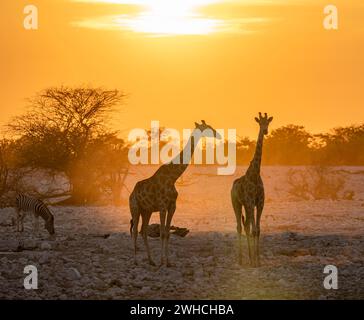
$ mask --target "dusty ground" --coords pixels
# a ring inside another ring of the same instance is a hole
[[[267,200],[262,219],[262,267],[253,269],[246,264],[242,267],[236,263],[236,240],[234,215],[230,205],[229,194],[232,181],[243,172],[245,168],[239,168],[235,177],[218,177],[213,169],[189,168],[183,186],[177,186],[180,194],[173,224],[191,229],[186,238],[171,236],[170,252],[175,268],[157,268],[148,265],[143,244],[140,238],[139,265],[134,265],[131,239],[128,233],[130,216],[127,206],[116,207],[51,207],[55,216],[57,235],[56,239],[49,239],[45,231],[38,237],[33,237],[30,219],[26,222],[26,232],[21,235],[15,234],[14,227],[0,226],[0,299],[239,299],[364,299],[364,184],[361,174],[352,174],[347,177],[347,186],[356,191],[353,201],[297,201],[286,193],[284,176],[287,168],[263,168],[263,177],[266,187]],[[23,267],[30,264],[37,265],[39,274],[39,289],[34,292],[23,289]],[[323,286],[324,275],[323,270],[328,263],[337,266],[339,273],[339,290],[326,290]],[[137,179],[149,176],[150,171],[136,170],[127,182],[130,189]],[[10,222],[13,212],[11,208],[0,210],[0,225]],[[154,259],[159,262],[160,244],[158,239],[150,239]],[[153,222],[158,222],[158,214],[154,213]],[[245,240],[244,256],[247,263]]]

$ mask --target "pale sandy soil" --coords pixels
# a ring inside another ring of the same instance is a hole
[[[364,168],[344,168],[352,174],[346,174],[346,188],[355,191],[354,200],[327,201],[299,201],[288,194],[285,177],[289,167],[264,167],[262,172],[267,198],[262,220],[262,267],[253,269],[247,265],[246,244],[244,238],[244,267],[236,263],[236,249],[235,219],[230,202],[230,190],[233,180],[243,173],[246,168],[238,168],[235,176],[216,176],[216,168],[191,167],[187,170],[183,185],[178,185],[179,197],[173,222],[176,226],[190,228],[190,233],[184,238],[171,236],[170,255],[175,267],[169,268],[150,267],[147,262],[143,244],[140,238],[139,265],[134,265],[131,239],[128,232],[130,216],[128,207],[51,207],[55,216],[57,235],[55,240],[49,239],[45,231],[38,238],[33,236],[30,219],[26,224],[26,232],[21,235],[16,234],[13,227],[0,227],[0,299],[211,299],[364,299],[364,174],[354,174]],[[23,288],[23,267],[29,264],[37,265],[39,273],[39,290],[29,292]],[[339,290],[326,290],[323,286],[323,268],[330,263],[338,267],[339,273]],[[126,182],[130,190],[137,180],[148,177],[155,169],[145,168],[136,168]],[[150,239],[154,259],[159,262],[160,244],[158,239]],[[8,208],[0,211],[0,223],[10,222],[13,210]],[[159,216],[155,212],[151,222],[158,222]],[[19,246],[24,249],[14,253]],[[107,234],[111,236],[103,238]]]

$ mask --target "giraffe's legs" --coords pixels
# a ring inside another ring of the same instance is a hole
[[[244,225],[244,217],[242,214],[242,206],[240,202],[238,201],[234,195],[232,195],[232,203],[234,210],[236,218],[237,227],[238,243],[238,262],[241,266],[242,264],[242,222]]]
[[[252,256],[251,263],[253,267],[256,267],[256,256],[257,240],[257,236],[256,238],[257,232],[255,219],[254,212],[254,208],[253,211],[251,223],[252,228],[251,229],[252,250]]]
[[[254,214],[254,210],[253,206],[252,208],[245,207],[246,215],[246,220],[244,225],[244,229],[246,234],[247,239],[248,247],[249,254],[250,264],[253,265],[253,255],[252,240],[251,229],[251,225],[253,221]]]
[[[260,221],[263,209],[263,204],[257,206],[257,212],[256,231],[256,262],[257,266],[260,266]]]
[[[137,243],[138,231],[139,217],[140,217],[139,213],[133,215],[133,223],[132,234],[134,246],[134,263],[137,264]]]
[[[165,231],[166,213],[166,209],[165,211],[164,209],[160,211],[160,229],[161,247],[161,266],[164,265],[165,259],[164,251],[165,245],[165,235],[166,235]]]
[[[167,267],[168,267],[172,266],[169,261],[169,260],[168,253],[169,255],[168,248],[169,244],[170,232],[171,222],[176,209],[176,205],[177,204],[173,203],[168,210],[168,212],[165,229],[165,251],[166,263]]]
[[[155,264],[151,257],[150,249],[149,247],[148,240],[148,236],[147,232],[150,219],[152,213],[147,213],[142,215],[142,225],[141,229],[144,242],[147,252],[148,258],[150,265],[156,266],[155,265]]]

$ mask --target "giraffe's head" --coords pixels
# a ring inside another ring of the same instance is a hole
[[[213,137],[217,139],[221,139],[221,135],[213,128],[209,125],[203,120],[201,120],[201,124],[198,124],[196,121],[195,124],[196,129],[199,129],[204,137]]]
[[[260,125],[260,129],[262,130],[264,135],[267,135],[268,133],[268,127],[270,123],[273,119],[273,117],[269,117],[269,119],[266,112],[263,117],[260,111],[259,113],[259,118],[257,117],[255,117],[255,121]]]

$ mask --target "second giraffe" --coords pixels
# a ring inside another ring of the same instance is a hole
[[[260,127],[255,153],[253,159],[250,163],[245,175],[234,181],[231,193],[231,198],[236,218],[239,246],[239,263],[242,264],[242,224],[243,224],[247,239],[249,252],[250,264],[254,267],[260,265],[259,243],[260,233],[260,221],[264,205],[264,188],[260,173],[261,161],[264,136],[268,134],[268,127],[273,118],[274,117],[268,117],[266,112],[264,118],[260,112],[259,114],[259,118],[254,118]],[[245,210],[245,219],[242,210],[243,206]],[[256,219],[255,216],[255,207],[256,209]]]

